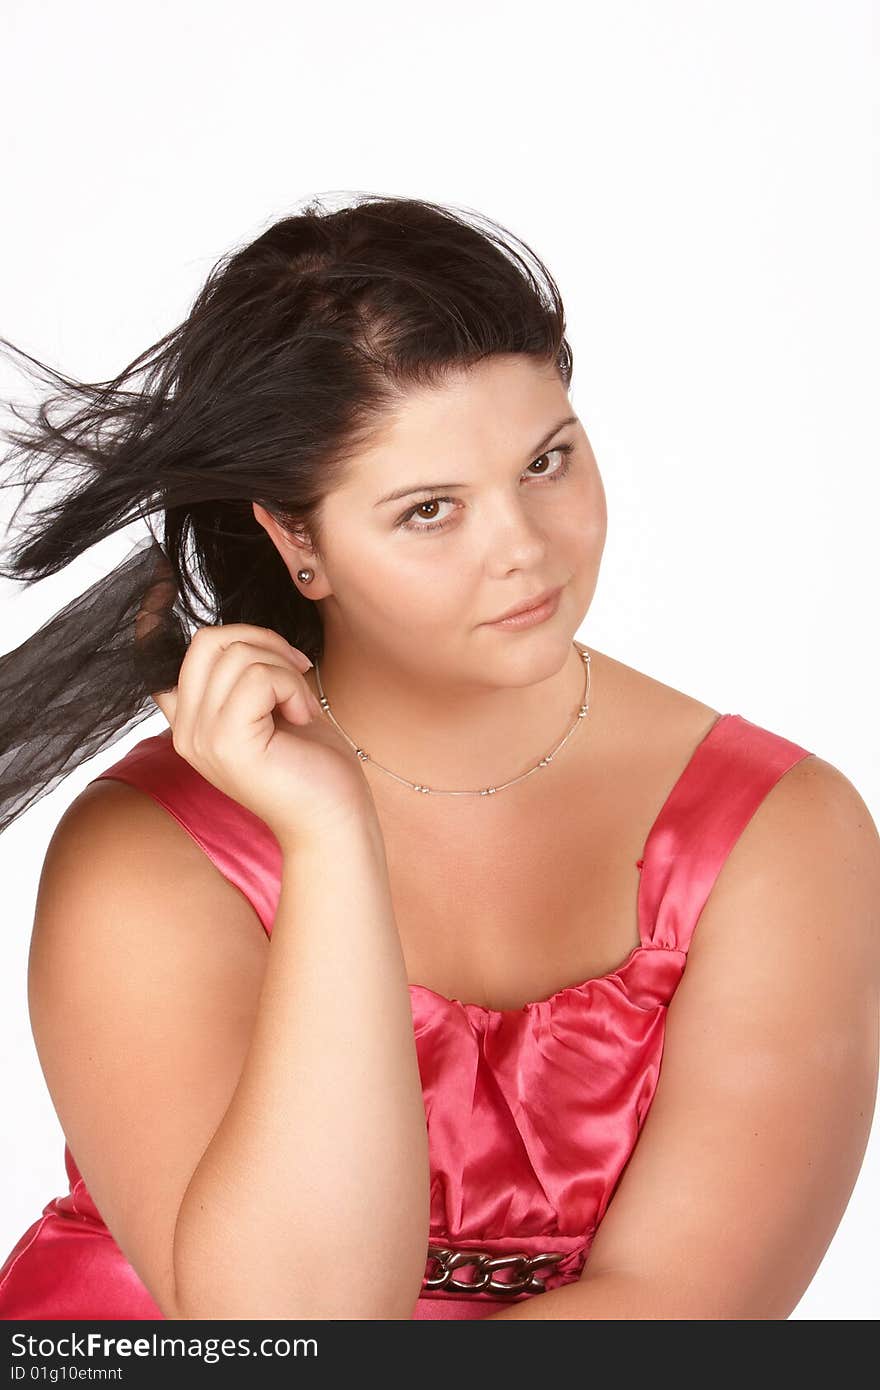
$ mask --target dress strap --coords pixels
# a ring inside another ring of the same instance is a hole
[[[638,894],[639,928],[642,941],[687,952],[698,919],[727,857],[764,798],[786,771],[811,753],[806,748],[737,714],[721,715],[698,746],[672,790],[650,832],[645,844]]]
[[[268,936],[271,932],[280,893],[283,854],[277,840],[265,822],[203,777],[173,746],[170,730],[141,740],[120,759],[91,780],[111,779],[128,783],[148,793],[171,814],[214,863],[224,877],[241,890],[255,910]]]

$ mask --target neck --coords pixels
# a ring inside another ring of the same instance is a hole
[[[525,685],[499,687],[476,681],[452,681],[443,669],[389,670],[347,642],[334,641],[325,632],[325,652],[319,663],[321,687],[336,721],[352,741],[371,756],[364,764],[372,785],[395,784],[381,769],[370,769],[370,762],[378,763],[408,781],[440,790],[473,791],[483,787],[499,786],[525,773],[555,748],[576,721],[584,696],[587,671],[580,652],[571,641],[547,673]],[[580,731],[575,728],[559,757],[572,756],[570,746]],[[307,673],[311,688],[318,694],[318,673],[313,669]],[[397,784],[402,794],[416,795],[410,789]]]

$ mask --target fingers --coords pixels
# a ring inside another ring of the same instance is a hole
[[[206,693],[218,661],[230,648],[238,654],[232,663],[225,661],[222,683],[218,688],[226,696],[240,674],[243,658],[252,663],[254,659],[253,647],[264,654],[263,659],[280,662],[284,669],[291,670],[291,664],[300,675],[312,665],[307,657],[273,630],[250,624],[221,624],[198,628],[194,634],[181,667],[177,686],[173,692],[160,692],[153,697],[173,728],[175,747],[191,746],[200,712],[206,700]],[[215,714],[222,702],[211,697],[211,709]],[[293,691],[287,690],[288,699]]]
[[[193,730],[194,737],[205,727],[210,728],[219,716],[231,693],[250,667],[273,667],[292,674],[294,682],[283,698],[289,700],[298,697],[295,702],[301,709],[306,707],[308,690],[303,673],[289,656],[283,656],[258,643],[239,640],[229,643],[215,656],[199,707],[196,724]]]
[[[197,736],[216,745],[229,733],[236,744],[245,733],[259,732],[264,724],[266,736],[271,736],[276,730],[275,711],[280,709],[291,723],[306,724],[315,714],[312,705],[320,712],[300,673],[290,664],[251,661],[242,666],[226,698],[210,718],[200,718]]]

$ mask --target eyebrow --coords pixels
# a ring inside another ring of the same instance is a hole
[[[378,507],[388,502],[398,500],[416,493],[463,487],[467,484],[452,482],[439,482],[435,483],[423,483],[396,490],[380,498],[374,505]],[[557,423],[534,447],[529,453],[527,463],[534,459],[546,447],[564,426],[578,422],[578,416],[570,415]]]

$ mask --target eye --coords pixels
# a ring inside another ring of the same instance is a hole
[[[445,528],[448,523],[444,520],[426,519],[427,524],[414,525],[412,520],[421,509],[443,503],[454,503],[457,499],[448,497],[429,497],[412,506],[400,516],[395,524],[398,528],[418,532],[438,531]],[[571,466],[570,456],[576,447],[573,442],[546,452],[527,465],[529,469],[554,455],[560,455],[559,465],[550,473],[530,474],[532,480],[548,484],[561,480],[569,473]]]

